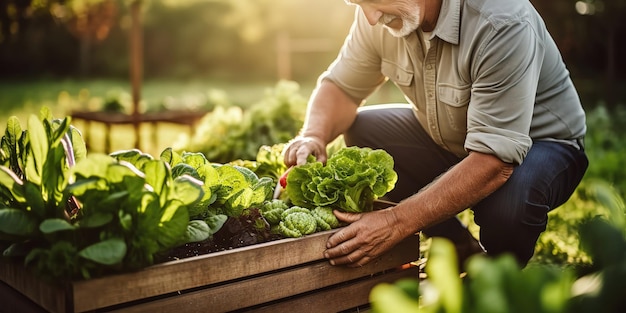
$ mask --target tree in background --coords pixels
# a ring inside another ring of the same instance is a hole
[[[89,75],[91,61],[90,59],[93,43],[101,42],[107,38],[111,29],[116,21],[118,10],[118,2],[115,0],[68,0],[63,3],[51,3],[50,8],[50,12],[54,18],[64,24],[72,35],[78,39],[79,43],[79,74],[84,77]]]

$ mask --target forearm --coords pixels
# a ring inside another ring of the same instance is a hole
[[[413,196],[403,201],[392,209],[404,235],[408,235],[424,229],[453,216],[477,203],[502,186],[508,179],[513,171],[513,165],[503,162],[495,156],[476,152],[472,152],[462,161],[438,178],[432,183]]]
[[[304,125],[300,133],[301,136],[305,136],[314,137],[322,141],[325,146],[348,129],[356,117],[358,105],[344,93],[341,89],[331,82],[323,80],[313,93],[308,107]]]

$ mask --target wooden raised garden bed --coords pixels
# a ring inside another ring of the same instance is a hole
[[[418,278],[418,267],[409,264],[419,259],[419,236],[415,235],[405,240],[381,257],[360,268],[349,268],[341,266],[331,266],[322,256],[326,240],[336,229],[293,239],[285,239],[158,264],[136,272],[68,283],[61,286],[49,285],[35,278],[19,264],[0,263],[0,298],[8,298],[8,294],[13,293],[12,301],[8,301],[9,312],[31,312],[35,310],[54,312],[224,312],[232,311],[279,312],[284,311],[295,312],[344,311],[367,306],[370,289],[380,282],[392,282],[403,277]]]

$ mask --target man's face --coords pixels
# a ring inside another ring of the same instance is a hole
[[[385,28],[394,36],[399,37],[405,36],[416,30],[420,25],[422,21],[423,15],[424,0],[344,0],[348,3],[360,6],[371,25],[381,24]]]

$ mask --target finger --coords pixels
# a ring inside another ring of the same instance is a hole
[[[369,262],[370,259],[361,249],[357,249],[348,254],[329,259],[330,265],[346,265],[350,267],[359,267]]]
[[[289,167],[295,165],[296,163],[296,159],[295,154],[297,150],[295,142],[290,142],[284,149],[283,153],[284,155],[284,161],[285,165]]]
[[[358,246],[352,245],[348,242],[344,242],[334,247],[327,249],[324,253],[324,257],[332,261],[331,264],[342,264],[351,263],[355,260],[357,260],[356,256],[352,254],[359,249],[354,248]]]
[[[326,243],[326,248],[329,249],[335,248],[343,244],[344,246],[347,242],[356,237],[356,231],[352,229],[351,225],[348,225],[341,230],[337,232],[329,237]],[[344,250],[347,248],[345,246],[338,249],[333,250],[338,251]],[[351,252],[351,250],[347,250],[344,254]],[[331,255],[334,256],[336,255]]]
[[[333,210],[334,215],[341,221],[350,224],[357,221],[361,219],[362,214],[358,213],[353,213],[345,212],[337,210]]]
[[[359,260],[355,262],[347,264],[348,267],[356,268],[357,267],[361,267],[369,263],[372,259],[370,256],[366,255]]]
[[[315,155],[314,151],[308,146],[308,145],[304,144],[300,146],[299,146],[295,154],[296,156],[296,164],[299,165],[305,164],[307,163],[307,159],[309,155]]]

